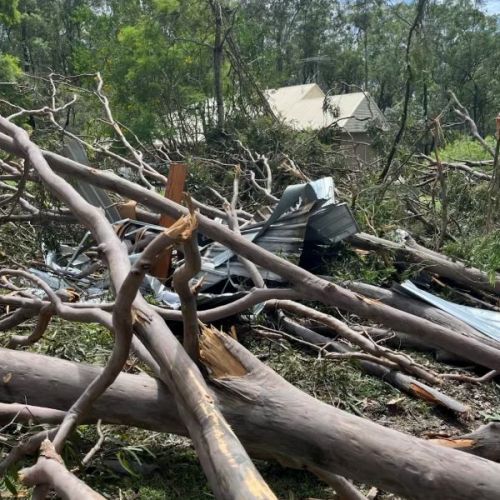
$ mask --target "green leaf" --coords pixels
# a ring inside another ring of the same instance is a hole
[[[131,475],[137,478],[139,475],[133,470],[126,457],[124,452],[121,451],[117,453],[117,458],[121,466]]]
[[[18,492],[16,487],[9,477],[10,476],[5,476],[3,481],[6,487],[13,496],[16,497],[18,496]]]

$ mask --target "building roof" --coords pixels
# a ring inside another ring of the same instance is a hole
[[[386,122],[383,114],[369,94],[363,92],[326,96],[317,84],[305,84],[266,90],[266,96],[274,112],[289,125],[298,130],[310,129],[317,130],[335,124],[347,133],[365,132],[371,121],[375,120],[382,129],[386,128]]]
[[[292,105],[301,100],[305,99],[324,98],[324,94],[320,87],[316,84],[306,84],[302,85],[296,85],[278,88],[279,89],[269,89],[264,92],[271,106],[285,107]]]

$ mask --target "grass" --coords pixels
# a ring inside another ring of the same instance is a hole
[[[491,160],[492,156],[487,152],[479,142],[469,137],[460,137],[460,138],[447,143],[440,151],[440,156],[443,161],[460,161],[469,160],[474,161]],[[488,145],[494,150],[495,145],[495,138],[491,136],[485,138]]]

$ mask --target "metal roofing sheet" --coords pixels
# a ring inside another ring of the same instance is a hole
[[[357,225],[347,205],[343,204],[335,204],[333,178],[328,177],[307,183],[288,186],[268,219],[241,230],[244,237],[273,253],[285,256],[298,255],[302,250],[304,239],[322,243],[335,243],[358,231]],[[218,243],[211,243],[202,252],[202,274],[206,274],[204,284],[204,289],[226,279],[231,275],[249,277],[246,270],[237,259],[233,252]],[[281,277],[259,268],[264,280],[283,281]]]
[[[87,182],[80,180],[71,179],[71,182],[82,197],[89,203],[94,206],[102,208],[105,211],[107,219],[111,222],[119,221],[121,218],[118,210],[106,191]],[[66,137],[62,154],[84,165],[90,166],[86,152],[82,144],[71,138]]]
[[[500,313],[492,311],[461,305],[448,301],[421,289],[414,285],[411,281],[407,280],[401,284],[402,288],[409,293],[434,306],[452,315],[466,323],[485,335],[493,339],[500,341]]]

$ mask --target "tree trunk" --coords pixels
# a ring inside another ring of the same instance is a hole
[[[202,361],[211,373],[214,394],[226,418],[250,454],[255,457],[277,460],[286,466],[309,469],[317,473],[335,473],[413,499],[433,499],[468,500],[474,498],[497,500],[500,489],[500,466],[487,460],[433,444],[401,433],[349,414],[319,401],[295,388],[258,360],[230,337],[212,329],[204,332],[201,339]],[[19,402],[65,410],[96,375],[100,369],[30,353],[1,349],[2,365],[0,369],[0,401]],[[127,423],[161,431],[187,433],[176,411],[173,398],[164,385],[152,378],[142,375],[121,374],[115,382],[95,404],[91,416],[115,423]]]
[[[451,329],[464,335],[478,339],[495,348],[500,349],[500,343],[492,339],[486,337],[472,327],[444,311],[424,302],[403,294],[391,289],[387,289],[373,285],[359,282],[349,281],[342,284],[354,292],[355,292],[413,315],[422,318]]]
[[[356,247],[370,250],[395,252],[397,258],[406,262],[424,264],[426,265],[426,270],[439,275],[472,290],[480,290],[496,294],[500,294],[500,276],[496,275],[493,285],[489,279],[488,274],[476,268],[468,267],[463,263],[459,261],[454,261],[444,255],[437,253],[425,248],[411,240],[404,244],[397,243],[364,233],[359,233],[349,238],[350,243]]]
[[[500,422],[491,422],[488,424],[480,427],[476,430],[470,433],[456,437],[443,439],[435,439],[431,441],[436,444],[457,449],[483,457],[496,462],[500,461]]]
[[[223,90],[223,69],[224,49],[223,51],[224,42],[222,10],[222,7],[219,0],[210,0],[210,4],[215,18],[215,37],[213,50],[214,70],[214,90],[217,112],[217,126],[220,131],[223,131],[225,127],[225,116]]]

